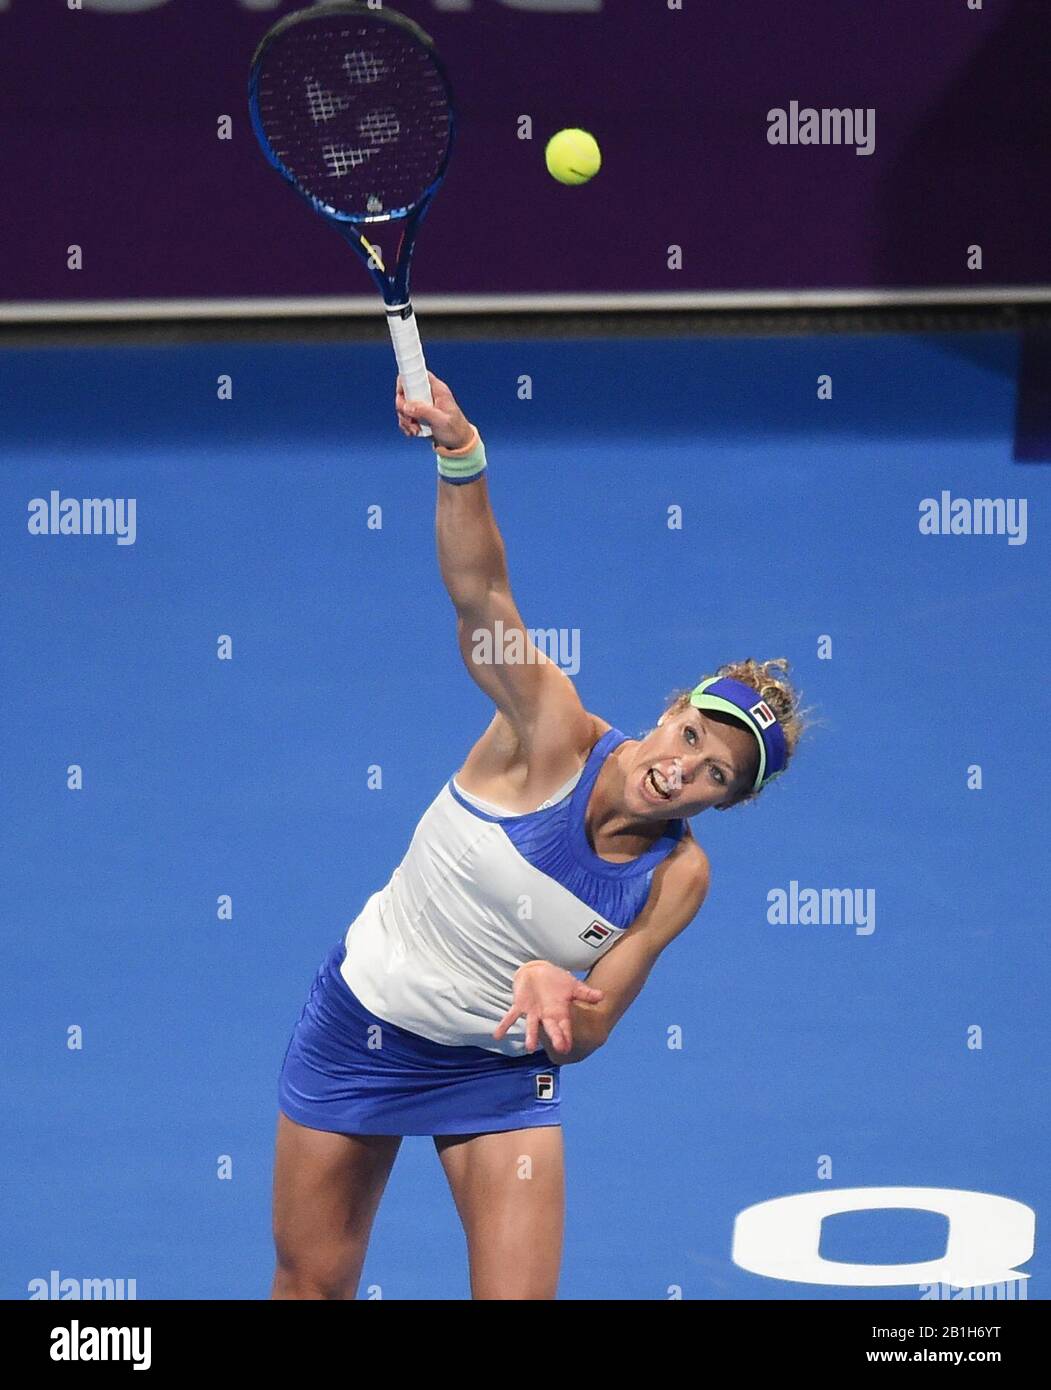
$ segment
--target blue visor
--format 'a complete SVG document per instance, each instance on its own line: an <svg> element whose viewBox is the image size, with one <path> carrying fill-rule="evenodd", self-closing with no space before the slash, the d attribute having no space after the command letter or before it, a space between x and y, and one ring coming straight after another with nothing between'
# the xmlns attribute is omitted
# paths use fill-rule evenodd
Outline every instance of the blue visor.
<svg viewBox="0 0 1051 1390"><path fill-rule="evenodd" d="M787 747L784 732L773 711L753 687L731 678L712 677L700 683L691 694L690 703L699 709L715 711L730 715L750 729L756 738L759 751L759 767L752 790L757 790L784 771L787 761Z"/></svg>

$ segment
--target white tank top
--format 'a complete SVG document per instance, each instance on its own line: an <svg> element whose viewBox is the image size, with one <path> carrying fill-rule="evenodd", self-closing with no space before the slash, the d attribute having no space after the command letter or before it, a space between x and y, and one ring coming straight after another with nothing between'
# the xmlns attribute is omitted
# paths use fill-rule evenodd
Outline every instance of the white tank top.
<svg viewBox="0 0 1051 1390"><path fill-rule="evenodd" d="M513 1057L525 1052L525 1020L519 1020L501 1041L494 1040L491 1033L512 1002L514 973L528 960L544 959L572 972L586 972L616 942L644 905L654 868L684 832L685 822L671 822L671 831L641 858L616 865L594 854L583 827L587 801L603 760L626 736L611 728L595 746L583 768L532 813L512 814L463 791L452 777L423 814L404 857L386 885L371 896L346 933L341 975L358 999L378 1017L438 1043L454 1046L472 1045Z"/></svg>

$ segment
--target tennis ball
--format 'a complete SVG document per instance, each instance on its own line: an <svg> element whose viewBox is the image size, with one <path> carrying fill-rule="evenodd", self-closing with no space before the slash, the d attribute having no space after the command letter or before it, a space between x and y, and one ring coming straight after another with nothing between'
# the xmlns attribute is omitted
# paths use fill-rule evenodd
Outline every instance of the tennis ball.
<svg viewBox="0 0 1051 1390"><path fill-rule="evenodd" d="M545 160L548 171L558 181L567 185L578 185L587 182L599 171L601 164L601 154L595 138L587 131L575 128L568 128L560 131L550 138L545 149Z"/></svg>

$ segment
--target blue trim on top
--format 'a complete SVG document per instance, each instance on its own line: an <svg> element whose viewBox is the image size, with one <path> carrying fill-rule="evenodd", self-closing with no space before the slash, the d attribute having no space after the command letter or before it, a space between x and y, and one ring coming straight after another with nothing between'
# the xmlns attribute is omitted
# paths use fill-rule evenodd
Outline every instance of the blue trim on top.
<svg viewBox="0 0 1051 1390"><path fill-rule="evenodd" d="M528 812L501 814L488 813L467 800L456 787L454 777L450 777L447 786L454 799L474 816L489 823L504 824L519 822L534 816L546 816L564 807L567 797L570 802L567 828L569 845L577 862L585 869L605 877L623 877L653 871L685 834L686 824L684 817L668 821L669 830L644 854L632 860L616 863L604 859L596 854L588 840L585 821L590 794L606 758L629 737L615 728L610 728L591 749L576 786L555 805Z"/></svg>
<svg viewBox="0 0 1051 1390"><path fill-rule="evenodd" d="M455 785L454 777L450 777L446 786L456 801L467 810L480 819L492 823L500 823L510 819L515 819L522 815L537 814L534 812L518 813L518 815L498 815L485 812L466 799Z"/></svg>
<svg viewBox="0 0 1051 1390"><path fill-rule="evenodd" d="M502 814L486 812L469 802L450 779L447 787L455 801L482 822L499 826L513 848L529 865L559 884L602 919L622 931L635 921L648 899L654 870L686 832L685 820L668 821L668 829L648 852L635 859L616 864L598 857L588 841L585 823L588 801L601 767L611 752L628 738L620 730L610 729L591 749L574 787L553 805L524 813ZM502 886L490 881L486 889L501 898Z"/></svg>

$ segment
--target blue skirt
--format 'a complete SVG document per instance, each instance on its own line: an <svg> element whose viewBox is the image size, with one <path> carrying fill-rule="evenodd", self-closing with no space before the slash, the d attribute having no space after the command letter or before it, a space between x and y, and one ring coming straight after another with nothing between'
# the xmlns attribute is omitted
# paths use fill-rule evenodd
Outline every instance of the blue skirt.
<svg viewBox="0 0 1051 1390"><path fill-rule="evenodd" d="M448 1046L429 1040L377 1017L357 999L339 972L346 946L341 939L321 964L286 1051L279 1082L279 1108L300 1125L323 1131L368 1135L459 1135L560 1124L560 1069L543 1050L512 1058L474 1046Z"/></svg>

